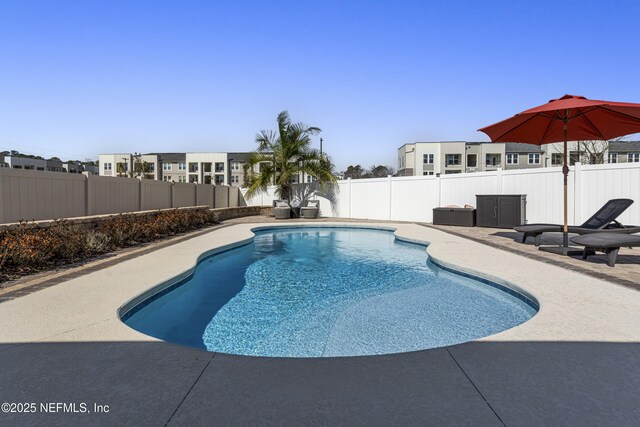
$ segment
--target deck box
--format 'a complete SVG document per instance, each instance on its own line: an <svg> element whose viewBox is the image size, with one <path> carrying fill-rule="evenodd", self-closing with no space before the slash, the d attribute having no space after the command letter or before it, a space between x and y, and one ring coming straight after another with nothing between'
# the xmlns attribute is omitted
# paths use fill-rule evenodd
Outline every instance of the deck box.
<svg viewBox="0 0 640 427"><path fill-rule="evenodd" d="M472 227L476 225L476 210L472 208L456 208L441 207L433 209L433 225L448 225Z"/></svg>

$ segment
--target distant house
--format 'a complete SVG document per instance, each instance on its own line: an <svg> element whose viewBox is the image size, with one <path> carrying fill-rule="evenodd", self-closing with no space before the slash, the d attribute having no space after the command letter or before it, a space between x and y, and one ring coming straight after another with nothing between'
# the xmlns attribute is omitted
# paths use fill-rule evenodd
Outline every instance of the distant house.
<svg viewBox="0 0 640 427"><path fill-rule="evenodd" d="M636 163L640 162L640 141L618 141L609 143L607 161L609 163L628 163L632 162Z"/></svg>

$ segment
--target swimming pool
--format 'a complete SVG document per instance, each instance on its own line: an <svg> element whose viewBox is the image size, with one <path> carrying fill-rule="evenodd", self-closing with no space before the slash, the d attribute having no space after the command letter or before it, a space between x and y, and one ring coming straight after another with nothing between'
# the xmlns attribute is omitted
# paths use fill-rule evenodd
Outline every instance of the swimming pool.
<svg viewBox="0 0 640 427"><path fill-rule="evenodd" d="M322 357L385 354L440 347L477 339L517 326L535 315L538 306L529 298L494 284L479 281L441 268L429 260L424 246L400 241L389 231L352 228L299 228L259 230L251 243L205 258L199 262L192 275L128 310L122 317L126 324L141 332L167 341L217 352L245 355L281 357Z"/></svg>

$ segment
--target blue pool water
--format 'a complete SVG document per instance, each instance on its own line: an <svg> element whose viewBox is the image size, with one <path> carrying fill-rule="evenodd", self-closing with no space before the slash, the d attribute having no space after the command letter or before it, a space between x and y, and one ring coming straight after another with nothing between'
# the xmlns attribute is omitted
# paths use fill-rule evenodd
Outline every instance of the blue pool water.
<svg viewBox="0 0 640 427"><path fill-rule="evenodd" d="M533 304L490 285L441 269L428 260L425 247L395 240L393 233L387 231L349 228L297 228L259 231L252 243L210 257L200 262L191 277L164 293L140 304L124 315L123 319L129 326L146 334L168 341L218 352L246 355L287 357L320 357L366 355L403 352L444 346L464 342L497 333L525 322L537 312Z"/></svg>

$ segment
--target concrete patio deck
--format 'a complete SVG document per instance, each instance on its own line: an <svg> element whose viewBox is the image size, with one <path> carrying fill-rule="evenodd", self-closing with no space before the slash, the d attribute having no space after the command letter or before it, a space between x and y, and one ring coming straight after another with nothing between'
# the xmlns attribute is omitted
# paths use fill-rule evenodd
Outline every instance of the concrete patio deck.
<svg viewBox="0 0 640 427"><path fill-rule="evenodd" d="M257 424L262 425L387 425L391 424L490 425L635 425L640 417L640 292L564 268L420 225L379 223L383 228L395 227L397 237L430 242L429 255L446 265L518 287L534 296L542 306L538 314L526 324L477 341L443 348L382 356L315 359L262 358L210 353L162 342L128 328L117 317L117 308L152 287L191 268L201 253L251 238L254 224L239 222L0 304L0 403L37 403L36 413L0 413L0 425L50 424L155 425ZM62 410L46 413L40 410L40 403L85 403L90 413L75 413ZM94 413L94 404L109 406L108 413ZM332 222L310 222L327 225Z"/></svg>

